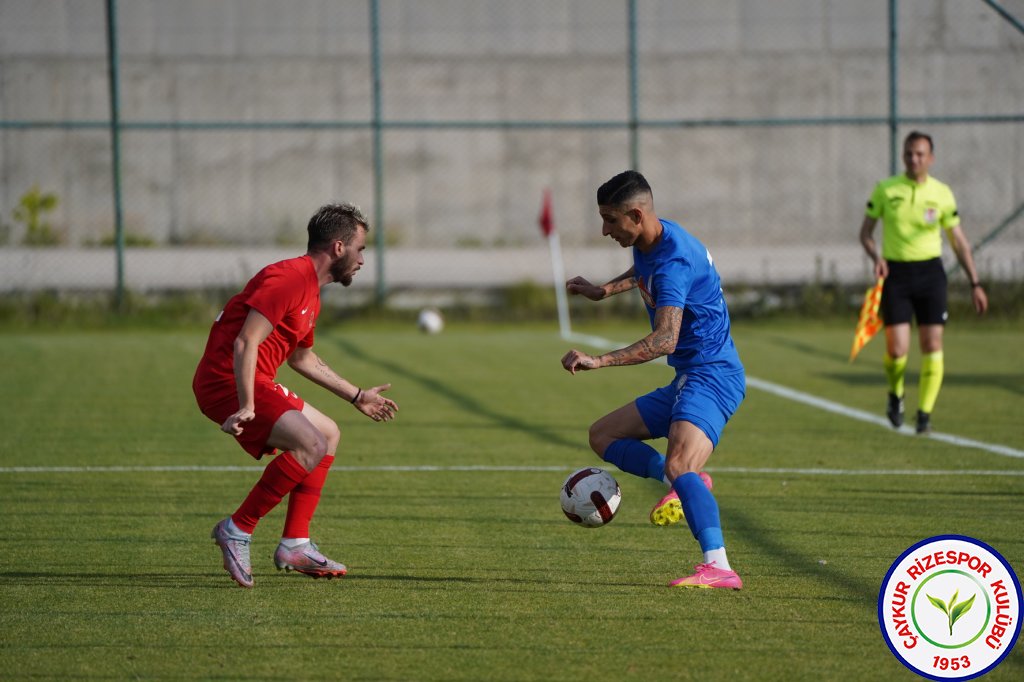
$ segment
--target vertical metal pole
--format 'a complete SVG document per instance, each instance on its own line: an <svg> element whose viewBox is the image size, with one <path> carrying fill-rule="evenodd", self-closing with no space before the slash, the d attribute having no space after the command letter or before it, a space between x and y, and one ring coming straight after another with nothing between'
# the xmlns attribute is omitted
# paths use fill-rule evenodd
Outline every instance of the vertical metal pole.
<svg viewBox="0 0 1024 682"><path fill-rule="evenodd" d="M383 306L386 296L386 283L384 265L385 260L384 209L384 164L382 142L382 102L379 0L370 0L371 60L372 95L372 131L374 184L376 268L377 266L376 301L378 305Z"/></svg>
<svg viewBox="0 0 1024 682"><path fill-rule="evenodd" d="M889 10L889 119L890 141L890 175L894 175L898 172L900 153L898 134L898 46L899 41L898 34L898 0L889 0L888 4Z"/></svg>
<svg viewBox="0 0 1024 682"><path fill-rule="evenodd" d="M124 303L124 253L125 245L121 188L120 116L119 101L119 59L117 43L117 15L116 0L106 0L107 37L108 41L108 62L110 109L110 121L115 239L116 263L116 282L115 303L117 311L122 311Z"/></svg>
<svg viewBox="0 0 1024 682"><path fill-rule="evenodd" d="M628 14L629 86L630 96L629 127L629 139L631 168L639 171L639 93L638 60L637 11L637 0L627 0Z"/></svg>

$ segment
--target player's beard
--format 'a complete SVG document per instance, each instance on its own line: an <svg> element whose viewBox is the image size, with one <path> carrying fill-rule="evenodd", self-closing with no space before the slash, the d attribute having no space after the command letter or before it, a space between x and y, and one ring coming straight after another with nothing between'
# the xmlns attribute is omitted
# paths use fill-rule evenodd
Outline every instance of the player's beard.
<svg viewBox="0 0 1024 682"><path fill-rule="evenodd" d="M332 266L331 273L332 279L346 287L351 286L355 272L347 272L347 269L350 265L346 258L337 262Z"/></svg>

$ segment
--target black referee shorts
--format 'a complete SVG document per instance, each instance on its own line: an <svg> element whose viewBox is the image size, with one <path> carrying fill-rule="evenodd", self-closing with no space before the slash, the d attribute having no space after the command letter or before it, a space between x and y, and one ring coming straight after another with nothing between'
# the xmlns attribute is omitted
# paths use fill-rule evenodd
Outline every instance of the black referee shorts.
<svg viewBox="0 0 1024 682"><path fill-rule="evenodd" d="M888 262L889 274L884 282L880 305L881 316L886 326L911 322L912 317L916 319L918 325L926 325L945 324L947 316L947 279L941 259L936 258L931 260L914 262Z"/></svg>

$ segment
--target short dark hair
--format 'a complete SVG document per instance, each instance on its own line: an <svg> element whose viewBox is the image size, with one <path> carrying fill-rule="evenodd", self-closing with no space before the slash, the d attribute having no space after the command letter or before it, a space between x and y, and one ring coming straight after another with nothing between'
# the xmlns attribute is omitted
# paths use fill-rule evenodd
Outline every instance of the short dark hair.
<svg viewBox="0 0 1024 682"><path fill-rule="evenodd" d="M903 148L906 149L908 145L917 140L922 139L927 141L931 152L934 152L934 144L931 136L922 132L914 130L909 133L905 138Z"/></svg>
<svg viewBox="0 0 1024 682"><path fill-rule="evenodd" d="M324 250L337 240L349 243L360 226L369 232L369 226L366 218L358 207L350 203L324 204L310 219L307 227L308 237L307 251L316 252Z"/></svg>
<svg viewBox="0 0 1024 682"><path fill-rule="evenodd" d="M597 205L616 206L625 204L643 194L654 197L651 187L642 174L634 170L627 170L615 176L600 186L597 192Z"/></svg>

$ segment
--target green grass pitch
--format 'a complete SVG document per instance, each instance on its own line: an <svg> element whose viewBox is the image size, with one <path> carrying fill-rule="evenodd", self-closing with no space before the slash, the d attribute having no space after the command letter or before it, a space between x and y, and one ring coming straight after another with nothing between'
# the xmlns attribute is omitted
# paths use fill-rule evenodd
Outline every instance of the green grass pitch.
<svg viewBox="0 0 1024 682"><path fill-rule="evenodd" d="M329 582L275 571L271 558L284 516L280 508L263 521L253 541L255 590L234 587L208 534L215 522L232 511L258 477L254 462L196 410L190 390L191 373L205 341L205 330L1 334L0 429L0 679L688 680L918 680L891 655L878 630L875 601L884 572L902 551L924 537L948 533L971 535L997 548L1024 577L1024 459L936 439L910 436L752 388L710 462L731 562L746 582L744 591L670 590L664 585L698 563L700 550L685 528L654 528L645 518L663 487L613 470L624 491L619 516L605 529L579 529L562 517L558 489L570 469L599 463L587 447L587 428L595 418L671 378L665 365L607 369L570 377L558 363L568 346L549 325L453 325L439 336L422 336L410 325L324 322L316 350L339 372L361 385L390 382L402 412L392 424L376 424L286 370L280 380L339 421L344 439L312 530L323 551L349 565L349 576ZM935 431L1024 451L1024 334L1012 325L959 325L947 331L945 384L932 420ZM750 376L880 416L885 402L879 338L852 365L847 362L853 324L736 324L735 336ZM644 329L641 321L581 329L610 339L632 342ZM1020 645L986 680L1024 679L1024 654ZM913 412L919 355L911 353L908 411Z"/></svg>

